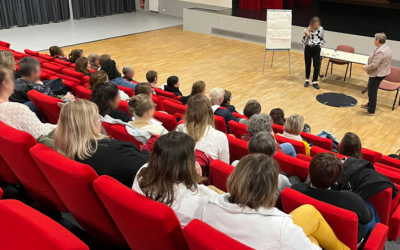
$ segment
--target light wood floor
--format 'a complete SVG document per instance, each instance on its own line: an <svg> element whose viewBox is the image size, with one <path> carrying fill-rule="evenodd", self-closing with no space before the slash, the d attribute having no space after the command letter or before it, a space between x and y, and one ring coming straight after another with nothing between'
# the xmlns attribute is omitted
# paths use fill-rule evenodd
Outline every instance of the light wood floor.
<svg viewBox="0 0 400 250"><path fill-rule="evenodd" d="M184 31L182 26L95 42L64 48L66 54L72 49L79 48L84 50L86 56L92 53L108 53L115 59L121 70L124 65L131 65L136 71L135 79L139 81L145 81L145 75L148 70L156 70L159 75L159 85L165 83L167 78L172 75L179 76L181 83L181 90L185 95L189 94L193 81L202 80L207 83L207 94L213 87L220 87L229 90L233 93L232 104L236 106L237 110L242 110L249 99L256 99L262 104L262 112L269 113L272 108L278 107L284 110L287 117L293 114L300 114L304 116L305 122L311 126L313 134L317 134L323 130L331 132L340 140L346 132L353 132L359 135L364 147L387 154L396 152L400 147L400 108L391 111L395 93L379 91L376 117L362 117L360 105L367 102L367 94L361 94L367 83L368 78L360 65L353 65L352 77L343 82L345 66L334 66L333 75L329 74L320 83L321 90L316 90L312 87L304 88L304 70L303 53L291 51L292 74L288 75L288 52L275 52L274 67L270 67L272 52L267 53L267 67L264 75L261 74L263 64L264 46L250 43ZM322 105L315 99L318 94L325 92L339 92L354 96L358 101L357 106L350 108L336 108ZM321 71L325 71L328 60L324 60Z"/></svg>

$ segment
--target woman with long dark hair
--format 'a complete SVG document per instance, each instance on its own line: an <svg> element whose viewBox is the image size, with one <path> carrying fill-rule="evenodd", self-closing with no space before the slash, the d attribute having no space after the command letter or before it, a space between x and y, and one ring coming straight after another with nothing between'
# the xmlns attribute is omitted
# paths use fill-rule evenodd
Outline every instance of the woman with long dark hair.
<svg viewBox="0 0 400 250"><path fill-rule="evenodd" d="M133 90L135 90L136 84L126 81L121 75L119 71L115 61L113 60L106 60L101 66L101 70L104 70L107 74L109 78L109 81L117 85L124 87L130 88Z"/></svg>

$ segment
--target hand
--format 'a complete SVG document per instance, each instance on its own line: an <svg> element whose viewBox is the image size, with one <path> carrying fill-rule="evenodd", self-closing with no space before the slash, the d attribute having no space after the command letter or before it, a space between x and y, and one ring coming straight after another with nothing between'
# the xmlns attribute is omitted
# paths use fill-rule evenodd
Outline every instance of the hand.
<svg viewBox="0 0 400 250"><path fill-rule="evenodd" d="M366 71L366 66L367 65L363 66L363 70Z"/></svg>
<svg viewBox="0 0 400 250"><path fill-rule="evenodd" d="M306 33L307 39L310 35L310 32L307 28Z"/></svg>
<svg viewBox="0 0 400 250"><path fill-rule="evenodd" d="M200 176L202 176L202 171L201 167L197 161L195 164L195 169L196 173Z"/></svg>
<svg viewBox="0 0 400 250"><path fill-rule="evenodd" d="M40 80L36 81L35 83L42 85L44 85L44 83Z"/></svg>
<svg viewBox="0 0 400 250"><path fill-rule="evenodd" d="M322 46L319 47L322 49Z"/></svg>
<svg viewBox="0 0 400 250"><path fill-rule="evenodd" d="M72 101L76 99L75 98L69 91L63 98L64 99L68 98L69 99Z"/></svg>

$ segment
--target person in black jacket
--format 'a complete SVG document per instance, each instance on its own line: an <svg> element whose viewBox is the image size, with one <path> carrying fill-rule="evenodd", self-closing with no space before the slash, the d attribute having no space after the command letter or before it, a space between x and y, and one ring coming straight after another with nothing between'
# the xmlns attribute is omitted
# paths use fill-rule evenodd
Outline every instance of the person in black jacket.
<svg viewBox="0 0 400 250"><path fill-rule="evenodd" d="M170 76L167 80L167 85L164 85L164 91L170 92L174 94L176 95L174 96L183 96L179 88L180 86L180 82L178 77L176 76Z"/></svg>
<svg viewBox="0 0 400 250"><path fill-rule="evenodd" d="M104 117L104 116L108 115L114 119L118 119L126 123L132 121L132 118L126 113L122 111L117 109L120 101L121 101L120 95L118 87L114 84L109 82L102 82L95 85L91 97L91 101L97 105L99 110L99 114Z"/></svg>
<svg viewBox="0 0 400 250"><path fill-rule="evenodd" d="M320 153L313 157L309 167L309 171L310 183L293 184L291 188L315 199L353 212L357 214L359 222L358 233L358 242L365 241L368 236L372 231L376 223L380 221L375 209L370 202L364 200L358 194L345 190L337 191L339 190L331 190L331 188L337 181L341 175L343 170L343 166L342 163L338 157L331 153Z"/></svg>
<svg viewBox="0 0 400 250"><path fill-rule="evenodd" d="M184 105L186 105L189 99L190 98L196 94L201 93L203 95L205 95L206 87L206 83L203 81L197 81L193 84L191 94L187 96L182 96L179 101Z"/></svg>
<svg viewBox="0 0 400 250"><path fill-rule="evenodd" d="M142 151L131 142L112 140L101 134L101 124L97 106L93 103L82 99L77 101L64 105L60 113L60 117L58 125L54 134L54 149L69 158L88 165L92 167L99 175L108 175L116 179L125 185L131 188L133 183L133 179L140 168L147 163L150 153L144 149Z"/></svg>
<svg viewBox="0 0 400 250"><path fill-rule="evenodd" d="M235 108L236 107L230 104L232 96L232 93L230 91L226 90L223 91L225 91L224 95L224 99L221 105L221 107L223 107L227 109L232 113L234 112L238 113Z"/></svg>

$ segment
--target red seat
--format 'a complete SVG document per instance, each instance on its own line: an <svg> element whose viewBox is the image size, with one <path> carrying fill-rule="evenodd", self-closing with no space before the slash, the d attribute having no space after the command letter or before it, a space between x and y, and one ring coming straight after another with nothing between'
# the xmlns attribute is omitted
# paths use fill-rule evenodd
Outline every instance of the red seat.
<svg viewBox="0 0 400 250"><path fill-rule="evenodd" d="M218 130L226 134L228 133L227 130L227 129L226 125L225 120L224 118L220 116L214 115L215 127Z"/></svg>
<svg viewBox="0 0 400 250"><path fill-rule="evenodd" d="M37 57L39 56L39 52L30 50L28 49L26 49L24 50L25 54L26 54Z"/></svg>
<svg viewBox="0 0 400 250"><path fill-rule="evenodd" d="M241 243L217 230L205 223L197 219L193 219L183 230L183 232L190 249L193 250L216 250L214 249L225 250L231 249L240 250L251 250L253 249Z"/></svg>
<svg viewBox="0 0 400 250"><path fill-rule="evenodd" d="M27 191L33 198L35 200L48 208L62 212L68 212L67 208L49 182L40 170L32 158L29 153L30 148L38 144L36 141L29 133L12 128L1 122L0 123L0 154Z"/></svg>
<svg viewBox="0 0 400 250"><path fill-rule="evenodd" d="M158 97L154 95L152 95L152 100L155 105L156 105L155 107L157 111L164 111L165 113L165 109L161 99Z"/></svg>
<svg viewBox="0 0 400 250"><path fill-rule="evenodd" d="M385 77L385 78L380 84L379 89L381 89L387 91L396 91L396 96L393 105L392 110L394 110L396 103L398 95L400 88L400 68L395 67L391 67L391 73ZM393 83L398 83L396 84L391 84ZM388 82L393 82L391 83ZM400 106L400 101L399 104Z"/></svg>
<svg viewBox="0 0 400 250"><path fill-rule="evenodd" d="M242 140L229 135L227 135L229 146L230 162L232 163L233 161L242 159L245 156L249 154L248 149L248 142Z"/></svg>
<svg viewBox="0 0 400 250"><path fill-rule="evenodd" d="M368 199L373 205L377 212L382 224L389 226L389 221L391 212L392 204L392 192L393 192L392 188L388 188L376 194Z"/></svg>
<svg viewBox="0 0 400 250"><path fill-rule="evenodd" d="M5 41L0 41L0 45L1 47L10 48L10 43L4 42Z"/></svg>
<svg viewBox="0 0 400 250"><path fill-rule="evenodd" d="M382 156L383 155L379 152L364 148L362 148L361 152L362 154L362 158L372 163L373 165L375 162L379 162Z"/></svg>
<svg viewBox="0 0 400 250"><path fill-rule="evenodd" d="M52 149L42 144L38 144L29 151L41 170L67 206L74 218L84 230L100 241L123 247L127 244L125 240L93 188L93 181L99 178L94 169L87 165L82 164L63 156Z"/></svg>
<svg viewBox="0 0 400 250"><path fill-rule="evenodd" d="M274 133L279 134L283 134L284 131L284 127L280 125L274 124L273 122L272 126L272 130L273 128Z"/></svg>
<svg viewBox="0 0 400 250"><path fill-rule="evenodd" d="M237 118L245 119L248 120L248 118L244 115L240 114L236 112L231 113Z"/></svg>
<svg viewBox="0 0 400 250"><path fill-rule="evenodd" d="M245 134L249 135L248 131L247 130L247 125L245 124L240 123L233 120L232 120L228 122L228 126L231 134L235 135L237 138L241 138L241 136Z"/></svg>
<svg viewBox="0 0 400 250"><path fill-rule="evenodd" d="M400 161L399 159L395 159L391 157L387 156L382 156L380 163L381 161L381 163L386 165L389 166L400 169Z"/></svg>
<svg viewBox="0 0 400 250"><path fill-rule="evenodd" d="M333 145L332 140L313 135L305 132L302 132L301 135L302 138L309 143L312 143L313 145L327 150L332 151L333 147Z"/></svg>
<svg viewBox="0 0 400 250"><path fill-rule="evenodd" d="M130 88L125 87L117 85L118 89L122 91L130 97L132 97L134 95L134 91Z"/></svg>
<svg viewBox="0 0 400 250"><path fill-rule="evenodd" d="M103 126L109 137L114 139L117 140L125 141L134 143L136 146L140 148L140 147L142 144L142 143L136 140L134 136L130 135L126 130L125 126L120 124L113 124L105 122L102 122Z"/></svg>
<svg viewBox="0 0 400 250"><path fill-rule="evenodd" d="M305 204L309 204L315 207L319 211L335 233L339 240L342 242L352 250L357 250L358 222L358 218L355 213L329 204L316 200L290 188L285 188L281 193L281 198L284 212L288 213ZM383 250L388 232L388 227L380 223L377 223L363 249L368 249Z"/></svg>
<svg viewBox="0 0 400 250"><path fill-rule="evenodd" d="M234 168L233 166L226 164L226 163L219 160L215 160L210 164L209 168L210 172L209 173L208 185L213 185L219 189L225 192L228 192L226 184L227 184L227 180L231 173L233 172Z"/></svg>
<svg viewBox="0 0 400 250"><path fill-rule="evenodd" d="M54 62L55 63L66 66L67 67L71 67L71 63L67 61L59 59L55 59Z"/></svg>
<svg viewBox="0 0 400 250"><path fill-rule="evenodd" d="M62 74L63 73L63 69L65 68L64 66L60 66L55 64L49 63L45 63L42 65L42 69L43 68L47 70L52 71L58 74Z"/></svg>
<svg viewBox="0 0 400 250"><path fill-rule="evenodd" d="M308 175L309 166L309 162L307 162L285 154L280 152L276 152L276 153L273 157L280 167L280 170L285 172L290 176L296 176L300 178L300 180L305 181Z"/></svg>
<svg viewBox="0 0 400 250"><path fill-rule="evenodd" d="M333 71L333 64L342 65L347 65L344 81L346 80L346 78L349 66L350 66L350 76L351 78L352 67L352 63L350 62L340 60L336 59L329 59L326 71L325 78L327 75L327 74L329 67L330 63L331 65L331 75ZM353 53L355 52L355 48L351 46L345 45L338 45L336 49L336 51L341 51L349 53Z"/></svg>
<svg viewBox="0 0 400 250"><path fill-rule="evenodd" d="M159 88L153 88L153 89L156 93L158 95L166 97L173 100L177 100L177 99L174 93L168 92L163 90Z"/></svg>
<svg viewBox="0 0 400 250"><path fill-rule="evenodd" d="M143 249L154 250L158 249L169 250L189 250L181 228L181 225L175 213L170 207L159 202L154 201L142 195L137 193L109 176L102 176L93 182L93 186L98 195L127 241L131 249Z"/></svg>
<svg viewBox="0 0 400 250"><path fill-rule="evenodd" d="M186 111L187 108L188 107L181 104L178 104L169 100L163 100L163 102L162 102L166 112L169 114L174 115L176 113L184 115Z"/></svg>
<svg viewBox="0 0 400 250"><path fill-rule="evenodd" d="M376 171L386 176L394 183L400 185L400 170L383 164L377 163L375 163L374 166Z"/></svg>
<svg viewBox="0 0 400 250"><path fill-rule="evenodd" d="M3 190L4 189L0 188L0 200L2 198L3 194Z"/></svg>
<svg viewBox="0 0 400 250"><path fill-rule="evenodd" d="M40 78L41 81L47 80L50 80L51 76L49 74L42 72L41 71Z"/></svg>
<svg viewBox="0 0 400 250"><path fill-rule="evenodd" d="M90 250L86 245L74 235L61 225L52 219L17 200L2 200L0 203L0 219L1 223L0 232L0 239L1 249L10 249L53 250L57 249L68 250Z"/></svg>
<svg viewBox="0 0 400 250"><path fill-rule="evenodd" d="M162 125L169 131L173 131L178 125L178 124L174 116L172 115L161 112L155 111L154 116L154 118L163 123Z"/></svg>
<svg viewBox="0 0 400 250"><path fill-rule="evenodd" d="M303 142L290 139L284 137L279 135L275 135L275 137L278 143L282 144L283 143L291 143L294 148L297 154L302 154L306 155L306 150L305 146Z"/></svg>
<svg viewBox="0 0 400 250"><path fill-rule="evenodd" d="M129 109L128 111L129 106L128 102L121 100L119 103L119 105L117 109L124 112L130 116L131 118L132 116L132 115L129 111Z"/></svg>
<svg viewBox="0 0 400 250"><path fill-rule="evenodd" d="M20 182L6 162L0 154L0 180L7 182L7 183L16 184L16 185L21 184Z"/></svg>
<svg viewBox="0 0 400 250"><path fill-rule="evenodd" d="M82 82L83 82L84 74L80 72L77 72L69 68L64 68L62 71L64 75L74 78L80 81L81 83L81 85L83 85Z"/></svg>
<svg viewBox="0 0 400 250"><path fill-rule="evenodd" d="M331 153L335 155L340 159L342 159L344 157L348 158L348 156L346 156L336 153L329 151L325 149L323 149L319 147L313 146L312 148L311 146L310 152L310 156L313 157L317 154L320 153Z"/></svg>
<svg viewBox="0 0 400 250"><path fill-rule="evenodd" d="M172 102L176 104L182 105L182 104L179 100L175 100L164 96L158 95L155 96L160 99L162 101L167 100Z"/></svg>
<svg viewBox="0 0 400 250"><path fill-rule="evenodd" d="M88 89L81 86L77 86L75 89L75 94L79 97L90 101L92 92L93 91Z"/></svg>
<svg viewBox="0 0 400 250"><path fill-rule="evenodd" d="M84 76L82 80L82 86L84 86L84 85L89 83L90 77L91 76Z"/></svg>
<svg viewBox="0 0 400 250"><path fill-rule="evenodd" d="M57 74L56 72L42 68L42 70L41 68L42 73L49 75L51 77Z"/></svg>
<svg viewBox="0 0 400 250"><path fill-rule="evenodd" d="M39 62L42 66L44 63L49 63L49 61L42 58L32 56L30 57L34 58L39 61Z"/></svg>
<svg viewBox="0 0 400 250"><path fill-rule="evenodd" d="M81 86L81 82L77 79L61 74L57 74L55 75L59 78L63 78L61 79L72 82L76 84L76 86Z"/></svg>
<svg viewBox="0 0 400 250"><path fill-rule="evenodd" d="M28 95L30 99L34 104L40 112L42 115L43 120L48 123L55 124L59 123L58 122L59 116L61 109L58 105L59 102L63 103L62 102L61 100L53 97L48 96L39 92L35 90L28 91Z"/></svg>
<svg viewBox="0 0 400 250"><path fill-rule="evenodd" d="M14 56L15 61L16 60L19 60L27 56L29 56L23 53L17 52L12 52Z"/></svg>
<svg viewBox="0 0 400 250"><path fill-rule="evenodd" d="M312 157L301 154L297 154L296 158L297 158L304 161L309 162L311 162L312 158Z"/></svg>
<svg viewBox="0 0 400 250"><path fill-rule="evenodd" d="M55 59L55 58L49 55L44 54L40 53L39 54L39 58L45 59L46 60L50 62L54 61Z"/></svg>
<svg viewBox="0 0 400 250"><path fill-rule="evenodd" d="M388 236L389 239L395 241L399 238L400 234L400 206L397 206L393 212L390 219L390 224Z"/></svg>

